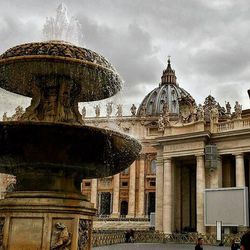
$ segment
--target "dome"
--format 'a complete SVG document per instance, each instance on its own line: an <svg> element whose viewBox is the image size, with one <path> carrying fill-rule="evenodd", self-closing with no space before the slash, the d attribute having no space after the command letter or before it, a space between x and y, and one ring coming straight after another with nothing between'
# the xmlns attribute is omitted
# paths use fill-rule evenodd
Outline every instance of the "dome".
<svg viewBox="0 0 250 250"><path fill-rule="evenodd" d="M187 91L180 87L176 81L175 71L171 67L170 59L168 59L168 64L167 69L163 71L163 74L161 78L161 82L158 87L154 89L148 94L146 96L140 105L138 109L137 116L158 116L163 113L163 106L167 106L170 116L177 116L181 113L184 118L187 118L192 112L195 105L195 101L191 95Z"/></svg>

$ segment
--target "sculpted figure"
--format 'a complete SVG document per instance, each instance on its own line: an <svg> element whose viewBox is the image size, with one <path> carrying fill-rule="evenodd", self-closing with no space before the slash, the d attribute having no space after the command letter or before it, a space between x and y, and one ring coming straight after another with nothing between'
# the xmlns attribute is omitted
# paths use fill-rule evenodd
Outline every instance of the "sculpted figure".
<svg viewBox="0 0 250 250"><path fill-rule="evenodd" d="M210 122L213 123L218 123L219 113L217 108L215 107L211 109L210 118Z"/></svg>
<svg viewBox="0 0 250 250"><path fill-rule="evenodd" d="M100 105L96 105L95 108L95 113L96 117L100 117Z"/></svg>
<svg viewBox="0 0 250 250"><path fill-rule="evenodd" d="M202 105L200 103L197 109L197 120L199 121L203 121L204 119L204 110Z"/></svg>
<svg viewBox="0 0 250 250"><path fill-rule="evenodd" d="M237 119L241 119L242 109L242 105L239 104L237 100L234 107L235 113L235 118Z"/></svg>
<svg viewBox="0 0 250 250"><path fill-rule="evenodd" d="M82 109L82 118L84 119L86 116L86 109L85 105Z"/></svg>
<svg viewBox="0 0 250 250"><path fill-rule="evenodd" d="M130 110L133 117L134 116L136 115L136 111L137 109L135 105L133 103Z"/></svg>
<svg viewBox="0 0 250 250"><path fill-rule="evenodd" d="M112 113L112 102L111 102L107 104L106 107L107 117L110 117Z"/></svg>
<svg viewBox="0 0 250 250"><path fill-rule="evenodd" d="M8 121L7 112L4 112L2 120L4 121Z"/></svg>
<svg viewBox="0 0 250 250"><path fill-rule="evenodd" d="M143 103L141 108L140 115L142 116L146 116L146 105L144 104Z"/></svg>
<svg viewBox="0 0 250 250"><path fill-rule="evenodd" d="M65 250L69 250L68 246L72 245L71 244L71 239L70 234L67 227L62 223L59 222L55 224L56 229L58 230L57 234L58 234L56 243L50 248L52 249Z"/></svg>
<svg viewBox="0 0 250 250"><path fill-rule="evenodd" d="M123 116L122 115L123 110L122 109L122 105L120 104L118 105L117 106L117 110L116 115L119 117Z"/></svg>

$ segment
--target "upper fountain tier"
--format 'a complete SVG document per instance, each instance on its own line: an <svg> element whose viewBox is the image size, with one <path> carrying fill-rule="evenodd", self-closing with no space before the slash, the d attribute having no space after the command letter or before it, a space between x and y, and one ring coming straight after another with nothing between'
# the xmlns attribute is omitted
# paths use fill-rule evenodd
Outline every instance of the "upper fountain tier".
<svg viewBox="0 0 250 250"><path fill-rule="evenodd" d="M31 97L35 95L36 84L41 88L45 88L56 87L58 82L66 81L68 86L77 85L78 87L74 97L79 102L94 101L104 99L112 96L120 90L122 81L113 66L102 56L88 49L79 47L63 41L49 41L45 42L37 42L24 44L13 47L0 56L0 87L15 93Z"/></svg>

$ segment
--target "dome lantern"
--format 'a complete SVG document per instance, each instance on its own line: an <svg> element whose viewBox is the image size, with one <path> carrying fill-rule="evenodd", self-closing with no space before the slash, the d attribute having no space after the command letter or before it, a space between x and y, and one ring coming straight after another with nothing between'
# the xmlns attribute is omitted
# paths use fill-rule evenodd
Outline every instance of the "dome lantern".
<svg viewBox="0 0 250 250"><path fill-rule="evenodd" d="M175 74L175 71L171 68L170 55L168 58L168 63L167 67L163 72L163 74L161 78L161 86L165 84L176 84L176 80L177 78Z"/></svg>

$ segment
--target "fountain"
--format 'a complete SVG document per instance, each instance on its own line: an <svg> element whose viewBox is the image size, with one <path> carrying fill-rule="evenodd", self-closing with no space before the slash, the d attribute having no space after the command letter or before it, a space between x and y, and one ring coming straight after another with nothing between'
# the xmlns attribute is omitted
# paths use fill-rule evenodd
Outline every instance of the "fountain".
<svg viewBox="0 0 250 250"><path fill-rule="evenodd" d="M85 126L78 109L78 102L96 101L112 96L120 90L121 82L119 75L109 62L102 56L90 50L78 47L62 41L51 41L47 42L30 43L17 46L10 49L0 56L0 87L12 92L33 98L31 104L22 116L20 121L12 121L0 122L0 172L16 175L16 186L15 191L6 195L5 199L0 201L0 248L11 250L38 250L60 249L69 250L91 249L91 235L92 219L95 213L93 206L81 192L81 182L83 178L99 178L113 175L127 168L136 158L141 148L140 143L126 135L103 129Z"/></svg>

